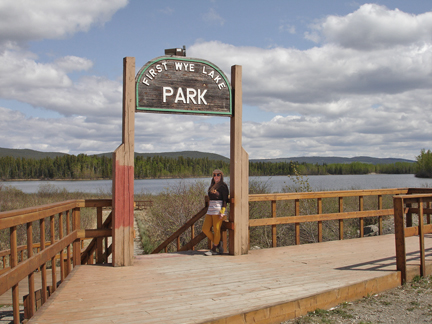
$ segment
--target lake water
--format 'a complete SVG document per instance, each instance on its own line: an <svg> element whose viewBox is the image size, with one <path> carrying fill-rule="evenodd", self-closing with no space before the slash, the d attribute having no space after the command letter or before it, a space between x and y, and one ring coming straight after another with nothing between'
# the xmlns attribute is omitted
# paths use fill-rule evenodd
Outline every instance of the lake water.
<svg viewBox="0 0 432 324"><path fill-rule="evenodd" d="M308 181L314 191L337 190L372 189L391 188L413 188L432 187L432 179L423 179L414 177L412 174L393 174L389 175L385 174L369 174L367 175L337 175L315 176L304 176L303 179ZM94 181L14 181L0 182L0 185L7 186L12 186L26 193L34 193L47 186L62 189L64 188L70 192L77 191L93 193L106 192L110 193L112 188L112 180L96 180ZM135 194L145 193L157 194L181 182L186 184L203 181L206 185L210 183L210 178L189 178L187 179L161 179L135 180L134 184ZM295 177L281 176L275 176L271 177L250 177L251 181L258 181L266 184L270 191L275 192L281 192L284 186L295 186L295 183L291 180ZM229 184L229 178L225 181Z"/></svg>

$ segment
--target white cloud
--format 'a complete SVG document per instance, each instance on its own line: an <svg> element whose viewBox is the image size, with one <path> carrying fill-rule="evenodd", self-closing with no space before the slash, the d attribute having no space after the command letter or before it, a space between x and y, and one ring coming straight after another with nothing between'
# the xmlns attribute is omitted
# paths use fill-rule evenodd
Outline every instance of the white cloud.
<svg viewBox="0 0 432 324"><path fill-rule="evenodd" d="M219 14L214 8L210 8L208 12L202 15L202 19L207 22L212 23L219 24L217 25L223 26L225 22L225 19L219 15Z"/></svg>
<svg viewBox="0 0 432 324"><path fill-rule="evenodd" d="M285 23L281 23L279 27L279 31L282 32L287 32L291 34L295 34L296 33L296 29L295 25L293 25Z"/></svg>
<svg viewBox="0 0 432 324"><path fill-rule="evenodd" d="M93 66L93 62L87 59L79 57L73 56L68 56L57 59L54 64L57 68L65 72L66 73L77 71L85 71L89 69Z"/></svg>
<svg viewBox="0 0 432 324"><path fill-rule="evenodd" d="M0 107L2 117L0 121L0 140L9 147L39 149L45 151L59 151L70 153L113 151L118 144L121 132L121 100L122 86L120 82L93 76L85 76L74 82L68 75L73 72L86 71L92 68L93 62L85 58L74 56L59 57L50 63L39 63L37 55L26 50L25 42L47 38L63 38L80 31L86 31L94 25L106 23L117 10L127 5L127 0L91 1L68 1L62 0L32 1L15 0L0 2L0 99L15 100L36 107L57 112L65 117L49 119L29 117L20 112Z"/></svg>
<svg viewBox="0 0 432 324"><path fill-rule="evenodd" d="M367 52L341 48L331 44L302 51L294 49L277 48L268 50L256 48L238 47L217 42L198 43L189 48L189 52L196 56L205 54L214 62L220 65L223 70L230 71L229 64L238 64L243 66L243 84L246 104L255 105L260 105L267 109L273 109L279 112L296 112L296 104L306 104L319 103L322 110L323 104L338 101L347 96L360 95L370 95L383 93L392 94L401 93L419 88L425 89L432 87L432 80L429 75L432 71L432 44L402 47L397 51L391 50L371 51ZM277 107L272 103L280 101Z"/></svg>
<svg viewBox="0 0 432 324"><path fill-rule="evenodd" d="M58 58L51 63L40 63L35 54L25 50L23 45L28 41L46 38L62 38L80 31L86 31L96 24L102 24L109 20L115 12L127 4L127 0L91 1L46 0L46 1L7 0L0 2L0 97L4 99L15 100L37 107L57 112L65 116L78 115L84 115L89 116L103 114L111 116L118 116L121 111L121 95L122 87L120 83L99 77L87 76L76 82L72 81L68 74L79 71L87 71L92 68L93 62L85 58L74 56L67 56Z"/></svg>
<svg viewBox="0 0 432 324"><path fill-rule="evenodd" d="M28 148L45 151L60 151L66 153L78 154L79 152L94 153L99 153L113 151L118 145L118 139L121 135L121 121L117 118L114 123L105 123L103 119L90 121L84 116L52 119L36 118L26 117L23 113L0 107L0 113L2 117L0 120L0 141L3 143L8 143L8 147L19 148ZM9 135L13 132L13 136Z"/></svg>
<svg viewBox="0 0 432 324"><path fill-rule="evenodd" d="M127 5L128 0L94 0L90 1L82 0L47 0L43 1L23 0L4 0L0 2L0 43L16 42L17 43L26 42L31 40L50 39L60 39L81 31L88 31L90 27L96 24L102 25L109 20L116 11Z"/></svg>
<svg viewBox="0 0 432 324"><path fill-rule="evenodd" d="M61 58L50 64L37 63L31 53L4 51L0 56L0 98L15 100L29 104L35 107L40 107L57 112L63 115L86 115L103 114L117 117L121 110L121 101L122 85L118 82L99 77L84 77L75 83L69 78L68 73L83 70L87 70L92 66L92 62L83 58L69 56Z"/></svg>
<svg viewBox="0 0 432 324"><path fill-rule="evenodd" d="M335 43L347 48L352 48L360 50L382 49L400 45L407 46L414 44L428 42L432 42L432 11L418 15L408 14L397 9L390 10L383 6L375 4L364 4L356 11L343 17L337 16L329 16L320 24L314 25L313 28L324 36L327 42Z"/></svg>
<svg viewBox="0 0 432 324"><path fill-rule="evenodd" d="M432 85L432 12L415 16L396 10L390 10L378 5L363 5L357 11L343 17L330 16L313 26L310 37L327 39L324 45L306 50L287 48L264 49L253 47L241 47L214 41L196 43L188 50L195 57L205 56L225 71L230 71L230 66L235 64L242 65L243 77L243 103L280 115L267 122L254 123L247 120L247 113L244 112L244 145L253 158L308 154L337 155L341 151L350 155L395 156L413 159L422 147L430 146L432 114L432 96L430 92Z"/></svg>
<svg viewBox="0 0 432 324"><path fill-rule="evenodd" d="M175 10L171 7L167 7L169 6L165 7L164 9L158 10L162 13L166 15L167 15L171 16L174 12Z"/></svg>

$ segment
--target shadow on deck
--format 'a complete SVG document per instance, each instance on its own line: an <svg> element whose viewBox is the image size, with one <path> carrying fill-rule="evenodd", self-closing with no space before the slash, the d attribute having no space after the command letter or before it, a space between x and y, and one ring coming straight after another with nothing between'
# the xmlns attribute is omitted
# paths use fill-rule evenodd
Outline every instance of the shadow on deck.
<svg viewBox="0 0 432 324"><path fill-rule="evenodd" d="M395 241L394 234L374 237L250 251L249 255L235 256L204 256L202 251L137 256L133 266L119 268L97 265L84 265L74 268L71 274L47 302L34 316L29 323L196 323L278 323L304 314L317 308L329 308L343 302L352 300L393 288L400 285L400 273L396 271L395 258ZM406 241L410 278L419 273L418 237L408 237ZM432 235L425 235L427 270L431 274L432 248Z"/></svg>

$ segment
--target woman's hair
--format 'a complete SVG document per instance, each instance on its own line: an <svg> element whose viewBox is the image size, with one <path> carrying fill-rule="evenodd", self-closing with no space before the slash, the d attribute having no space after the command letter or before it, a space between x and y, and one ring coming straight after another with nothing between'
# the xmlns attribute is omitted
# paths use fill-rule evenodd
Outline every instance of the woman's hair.
<svg viewBox="0 0 432 324"><path fill-rule="evenodd" d="M223 172L221 170L217 169L216 169L212 172L212 176L211 183L208 190L210 193L210 190L217 190L224 182L223 176ZM214 174L219 174L217 173L221 174L221 177L219 182L217 184L214 179Z"/></svg>

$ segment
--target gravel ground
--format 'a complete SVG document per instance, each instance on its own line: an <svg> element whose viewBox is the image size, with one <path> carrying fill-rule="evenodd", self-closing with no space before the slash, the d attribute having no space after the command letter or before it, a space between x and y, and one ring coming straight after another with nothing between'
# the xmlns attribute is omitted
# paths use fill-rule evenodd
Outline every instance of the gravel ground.
<svg viewBox="0 0 432 324"><path fill-rule="evenodd" d="M425 278L416 277L412 282L400 287L375 295L366 297L351 303L343 303L329 310L317 310L306 315L295 319L283 322L283 324L329 323L360 323L364 324L387 323L409 324L413 323L432 323L432 276Z"/></svg>

